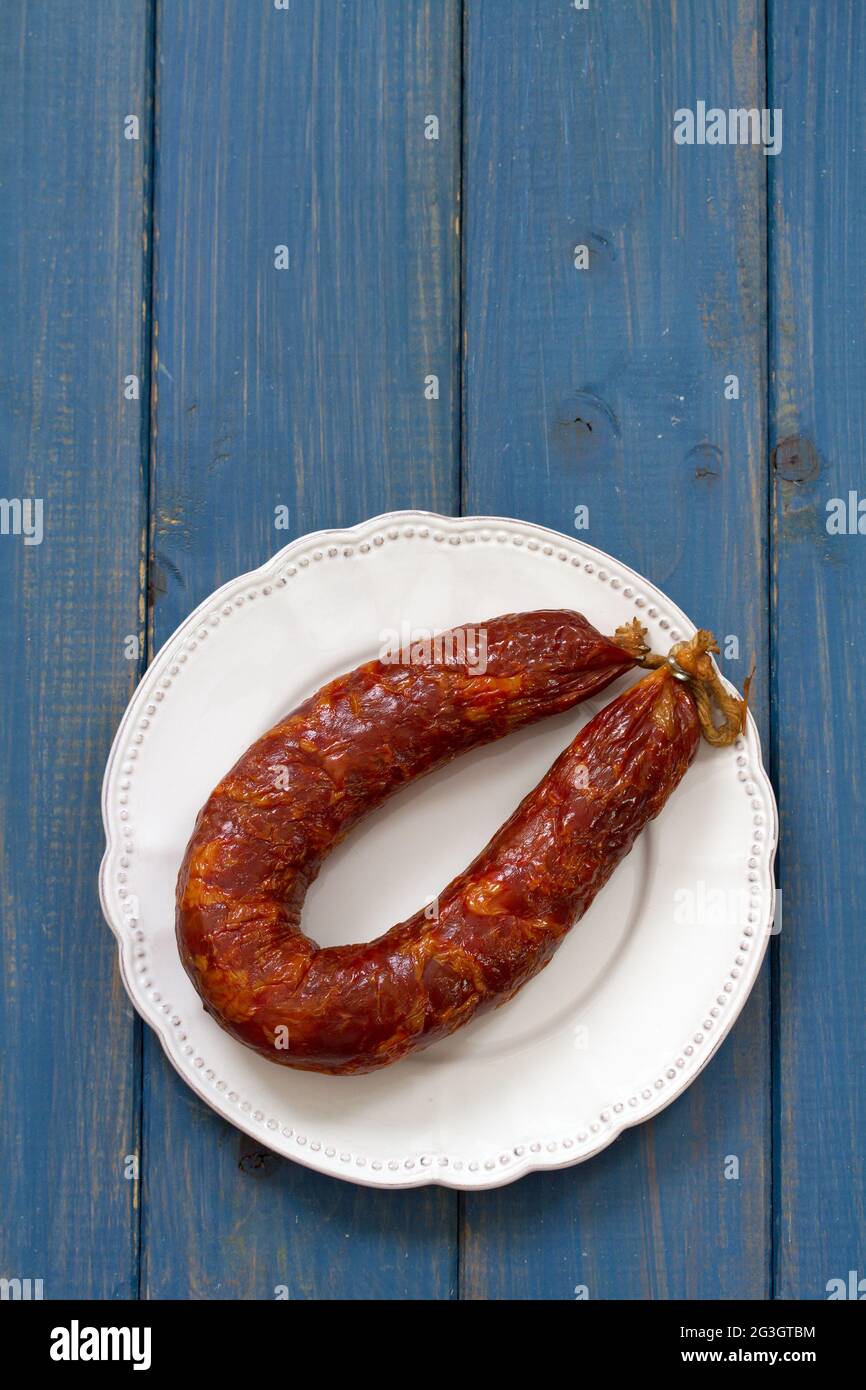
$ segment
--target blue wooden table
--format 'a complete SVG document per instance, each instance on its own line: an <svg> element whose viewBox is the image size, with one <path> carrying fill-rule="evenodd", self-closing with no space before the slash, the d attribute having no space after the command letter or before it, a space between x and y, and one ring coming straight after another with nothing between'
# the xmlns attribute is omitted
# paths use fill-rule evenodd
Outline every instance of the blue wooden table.
<svg viewBox="0 0 866 1390"><path fill-rule="evenodd" d="M0 720L5 769L0 810L0 897L3 937L0 1276L44 1279L45 1297L268 1298L283 1284L293 1298L568 1299L584 1284L593 1298L826 1298L828 1281L866 1275L866 1092L863 735L866 414L866 5L846 0L253 0L6 0L0 11L0 277L2 281ZM578 506L588 508L588 539L646 573L699 621L733 639L725 669L739 683L756 657L755 709L781 801L782 930L736 1030L684 1098L588 1164L476 1196L429 1188L394 1194L355 1188L278 1159L213 1115L181 1082L127 1003L97 899L102 769L118 719L148 660L187 612L216 586L308 531L399 507L516 515L569 532ZM674 142L675 110L781 108L783 149Z"/></svg>

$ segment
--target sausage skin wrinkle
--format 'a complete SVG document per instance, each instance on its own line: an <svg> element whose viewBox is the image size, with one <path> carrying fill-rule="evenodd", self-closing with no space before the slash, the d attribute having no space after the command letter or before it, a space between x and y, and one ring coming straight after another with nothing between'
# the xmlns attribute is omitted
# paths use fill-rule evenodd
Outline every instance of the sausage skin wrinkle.
<svg viewBox="0 0 866 1390"><path fill-rule="evenodd" d="M319 948L299 928L303 899L324 858L360 818L405 784L466 751L582 701L634 666L635 654L600 634L577 612L547 611L502 616L481 625L487 644L485 671L453 656L461 643L442 643L449 654L404 663L372 661L330 682L251 746L214 791L199 815L178 877L176 931L181 958L208 1011L230 1034L274 1063L337 1075L372 1071L449 1035L472 1017L507 1001L548 962L563 936L584 912L647 822L657 815L696 754L700 731L693 698L663 665L609 704L588 724L470 866L444 889L436 902L370 943Z"/></svg>

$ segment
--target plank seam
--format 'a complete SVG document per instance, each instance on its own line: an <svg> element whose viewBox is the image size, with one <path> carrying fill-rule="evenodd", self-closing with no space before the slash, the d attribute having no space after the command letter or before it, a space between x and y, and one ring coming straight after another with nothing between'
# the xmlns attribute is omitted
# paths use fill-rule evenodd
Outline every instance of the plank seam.
<svg viewBox="0 0 866 1390"><path fill-rule="evenodd" d="M155 221L157 106L157 48L158 0L146 0L147 9L144 82L147 104L147 144L144 162L142 274L142 374L141 469L143 504L142 569L141 575L143 631L139 679L143 676L153 657L153 636L151 592L152 546L152 452L155 434L156 392L156 374L154 361ZM136 1015L134 1049L139 1161L138 1200L133 1236L135 1256L134 1297L139 1301L142 1296L144 1173L144 1022Z"/></svg>
<svg viewBox="0 0 866 1390"><path fill-rule="evenodd" d="M766 404L767 530L768 565L767 582L769 699L768 773L779 794L778 771L778 664L776 570L776 493L773 463L773 437L775 413L774 368L774 286L773 263L774 174L772 160L766 161L766 314L767 398ZM777 1300L780 1227L779 1196L780 1190L780 1029L780 967L778 938L770 941L770 1208L769 1299ZM772 110L774 102L772 52L773 0L765 0L764 12L765 72L766 105ZM780 832L775 864L776 882L781 882L782 837Z"/></svg>
<svg viewBox="0 0 866 1390"><path fill-rule="evenodd" d="M458 515L465 515L466 486L465 445L465 408L466 398L465 375L465 309L466 287L466 202L465 195L466 139L466 80L467 66L466 55L468 19L465 0L458 0L459 36L459 65L458 88L459 107L458 126L458 203L460 236L459 240L458 289L458 337L457 354L458 376L457 443L458 463Z"/></svg>

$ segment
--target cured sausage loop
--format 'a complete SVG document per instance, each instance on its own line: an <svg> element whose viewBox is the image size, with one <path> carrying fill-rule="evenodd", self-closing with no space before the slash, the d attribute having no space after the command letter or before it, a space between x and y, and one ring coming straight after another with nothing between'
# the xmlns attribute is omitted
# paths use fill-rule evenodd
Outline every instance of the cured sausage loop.
<svg viewBox="0 0 866 1390"><path fill-rule="evenodd" d="M235 1037L275 1063L341 1075L375 1070L446 1036L473 1017L508 1000L549 961L561 939L589 905L648 821L658 814L695 756L702 726L694 694L666 661L595 715L469 867L440 893L434 918L424 908L371 943L319 948L299 928L303 899L324 858L358 820L401 786L467 750L585 699L639 662L651 662L636 624L606 640L578 613L547 611L496 618L486 624L487 670L480 676L455 659L406 665L371 662L329 684L254 744L216 788L198 818L177 882L177 937L182 960L209 1012Z"/></svg>

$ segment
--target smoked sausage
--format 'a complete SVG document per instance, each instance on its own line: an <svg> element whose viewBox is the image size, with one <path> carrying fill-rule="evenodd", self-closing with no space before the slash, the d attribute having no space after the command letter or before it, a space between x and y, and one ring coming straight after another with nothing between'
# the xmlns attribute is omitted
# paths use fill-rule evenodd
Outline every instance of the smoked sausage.
<svg viewBox="0 0 866 1390"><path fill-rule="evenodd" d="M454 756L596 693L646 655L640 628L621 629L614 640L603 638L578 613L545 611L499 618L486 623L486 671L470 675L466 658L440 653L420 662L371 662L327 685L253 745L220 783L200 813L178 877L176 929L180 955L208 1011L233 1036L277 1064L333 1074L354 1074L380 1068L453 1032L469 1019L508 1000L549 961L562 937L587 908L648 821L658 814L695 756L702 722L684 671L665 662L603 709L582 731L471 865L439 894L438 901L369 943L319 948L299 928L303 899L325 856L358 820L398 788Z"/></svg>

